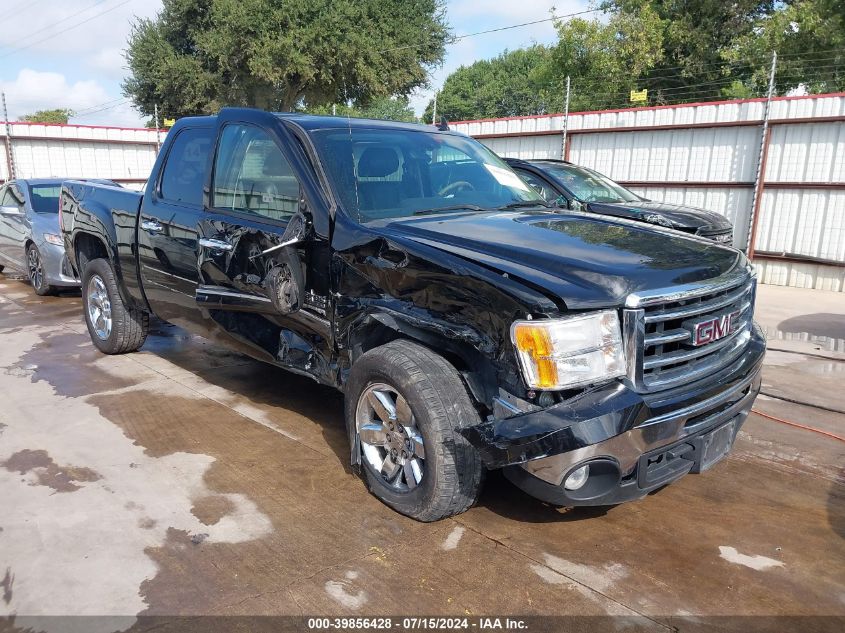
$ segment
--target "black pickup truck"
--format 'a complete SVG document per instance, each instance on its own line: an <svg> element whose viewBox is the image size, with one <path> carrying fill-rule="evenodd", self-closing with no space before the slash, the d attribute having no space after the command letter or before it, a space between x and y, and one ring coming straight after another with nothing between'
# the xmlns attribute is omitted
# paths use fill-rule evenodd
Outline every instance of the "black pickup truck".
<svg viewBox="0 0 845 633"><path fill-rule="evenodd" d="M688 473L706 470L728 452L758 393L765 341L752 321L756 279L745 257L735 250L695 236L670 235L633 221L551 208L503 162L471 137L419 125L224 108L218 116L181 119L170 131L143 195L108 186L72 181L63 185L61 225L69 259L82 278L84 314L93 343L106 354L130 352L143 346L150 315L343 391L351 461L373 494L400 512L420 520L434 520L466 510L477 498L486 469L502 469L510 480L533 496L558 505L607 505L638 498Z"/></svg>

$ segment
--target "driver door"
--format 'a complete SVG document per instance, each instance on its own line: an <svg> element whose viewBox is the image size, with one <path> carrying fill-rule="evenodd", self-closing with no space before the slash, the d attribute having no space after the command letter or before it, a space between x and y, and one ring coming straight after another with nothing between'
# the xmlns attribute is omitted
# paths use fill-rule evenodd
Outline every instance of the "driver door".
<svg viewBox="0 0 845 633"><path fill-rule="evenodd" d="M319 269L321 241L307 233L310 211L298 175L292 166L291 154L278 137L257 125L238 122L224 123L220 132L208 195L208 207L199 226L199 259L200 283L196 291L196 303L229 339L228 343L254 356L311 376L327 370L332 336L328 312L328 290L319 282L328 273Z"/></svg>

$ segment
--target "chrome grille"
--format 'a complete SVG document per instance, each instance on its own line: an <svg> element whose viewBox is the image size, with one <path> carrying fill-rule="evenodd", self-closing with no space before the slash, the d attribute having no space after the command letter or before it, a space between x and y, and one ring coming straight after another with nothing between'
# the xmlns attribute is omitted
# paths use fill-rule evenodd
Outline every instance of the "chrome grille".
<svg viewBox="0 0 845 633"><path fill-rule="evenodd" d="M743 269L706 284L692 284L684 288L629 296L624 313L625 339L629 379L638 391L657 391L690 382L710 374L733 362L742 352L750 338L756 283L748 272ZM694 323L735 313L731 330L723 337L697 346L692 344Z"/></svg>

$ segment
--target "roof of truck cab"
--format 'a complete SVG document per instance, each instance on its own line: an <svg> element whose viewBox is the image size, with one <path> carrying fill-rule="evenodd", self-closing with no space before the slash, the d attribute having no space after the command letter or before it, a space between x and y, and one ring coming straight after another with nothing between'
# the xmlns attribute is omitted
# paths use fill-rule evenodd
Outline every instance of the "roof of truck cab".
<svg viewBox="0 0 845 633"><path fill-rule="evenodd" d="M434 125L352 117L315 115L299 113L273 113L281 119L293 122L308 132L325 129L394 129L414 131L439 132L438 128ZM454 134L459 134L458 132L450 131Z"/></svg>

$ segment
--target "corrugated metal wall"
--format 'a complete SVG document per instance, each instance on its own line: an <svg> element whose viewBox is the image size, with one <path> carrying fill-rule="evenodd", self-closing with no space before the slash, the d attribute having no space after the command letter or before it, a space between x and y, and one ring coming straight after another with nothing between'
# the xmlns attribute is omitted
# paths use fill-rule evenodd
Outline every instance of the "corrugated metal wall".
<svg viewBox="0 0 845 633"><path fill-rule="evenodd" d="M11 144L15 175L20 178L52 177L65 178L99 178L112 179L130 188L140 188L147 179L156 158L156 131L147 129L97 127L87 126L33 124L16 122L11 124ZM10 177L5 145L0 160L0 178L4 181ZM4 144L8 142L5 125L0 123L0 137Z"/></svg>
<svg viewBox="0 0 845 633"><path fill-rule="evenodd" d="M750 227L755 188L760 191L754 245L755 261L763 281L769 283L845 291L845 94L779 98L773 100L769 114L770 134L765 149L765 173L760 182L757 178L765 103L762 99L570 114L566 147L562 140L563 116L555 115L452 123L449 127L478 138L502 156L525 158L564 158L598 170L648 198L700 207L725 215L734 223L734 246L745 248Z"/></svg>

